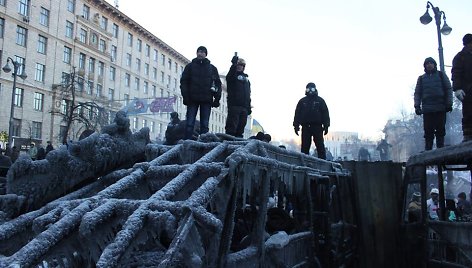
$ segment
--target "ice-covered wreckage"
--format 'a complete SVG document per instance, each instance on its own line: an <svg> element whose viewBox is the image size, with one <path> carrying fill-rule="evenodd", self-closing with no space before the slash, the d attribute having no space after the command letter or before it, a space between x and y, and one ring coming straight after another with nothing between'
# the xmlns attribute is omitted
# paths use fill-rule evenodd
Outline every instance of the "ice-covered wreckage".
<svg viewBox="0 0 472 268"><path fill-rule="evenodd" d="M8 175L8 194L1 197L3 221L0 226L0 266L33 267L42 265L48 267L189 267L302 267L315 267L321 263L342 264L349 261L345 256L353 256L352 238L348 229L354 226L336 212L330 211L332 206L340 204L337 195L348 190L349 173L338 164L280 148L257 140L236 139L223 134L202 134L198 141L183 141L173 146L149 143L148 129L143 129L134 135L129 132L129 120L124 115L101 134L95 134L67 147L63 146L42 161L23 159L15 163ZM333 260L334 252L344 257ZM289 207L294 217L287 216Z"/></svg>
<svg viewBox="0 0 472 268"><path fill-rule="evenodd" d="M410 157L406 164L403 191L403 212L401 228L402 234L402 253L409 267L420 267L425 265L429 267L472 267L472 228L471 215L460 215L456 208L453 200L455 196L450 194L447 188L454 180L456 172L463 175L472 176L472 141L421 153ZM438 219L432 219L428 216L427 205L427 200L430 196L431 184L439 189L439 200ZM418 209L411 205L414 195L418 196L420 205Z"/></svg>

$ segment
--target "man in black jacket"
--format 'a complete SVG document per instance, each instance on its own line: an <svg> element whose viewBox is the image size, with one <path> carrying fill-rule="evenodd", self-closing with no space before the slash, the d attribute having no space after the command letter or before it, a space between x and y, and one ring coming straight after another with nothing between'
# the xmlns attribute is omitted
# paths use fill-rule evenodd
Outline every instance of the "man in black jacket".
<svg viewBox="0 0 472 268"><path fill-rule="evenodd" d="M472 34L468 33L463 38L463 42L464 48L454 57L452 65L452 77L454 94L462 103L462 115L463 113L462 125L464 142L472 140Z"/></svg>
<svg viewBox="0 0 472 268"><path fill-rule="evenodd" d="M446 132L445 128L446 120L446 112L452 111L452 93L451 84L448 77L443 73L437 70L437 66L436 62L433 58L429 57L425 59L423 66L424 66L425 74L419 76L417 82L414 94L414 101L415 113L419 115L423 114L423 118L425 145L425 150L432 150L434 138L436 137L436 147L439 148L444 147L444 139Z"/></svg>
<svg viewBox="0 0 472 268"><path fill-rule="evenodd" d="M248 75L244 73L246 63L244 59L238 58L238 56L234 56L231 60L232 64L226 77L227 85L227 94L228 114L225 127L226 133L233 136L242 138L243 136L245 126L247 122L247 117L252 113L251 108L251 99L250 97L251 93L250 82L248 79Z"/></svg>
<svg viewBox="0 0 472 268"><path fill-rule="evenodd" d="M211 107L218 107L221 96L221 80L220 80L217 68L211 64L207 58L207 49L201 45L197 50L197 57L190 63L186 66L182 74L180 82L181 93L183 98L183 103L187 106L186 119L185 139L189 139L192 138L197 113L200 108L200 135L209 132L209 119L211 111Z"/></svg>
<svg viewBox="0 0 472 268"><path fill-rule="evenodd" d="M301 124L302 128L301 147L301 153L309 154L312 136L316 147L318 158L326 159L326 150L324 144L323 134L327 135L330 124L329 110L324 100L318 96L318 92L314 83L310 82L306 87L305 97L299 100L295 112L294 120L293 124L295 132L298 137Z"/></svg>

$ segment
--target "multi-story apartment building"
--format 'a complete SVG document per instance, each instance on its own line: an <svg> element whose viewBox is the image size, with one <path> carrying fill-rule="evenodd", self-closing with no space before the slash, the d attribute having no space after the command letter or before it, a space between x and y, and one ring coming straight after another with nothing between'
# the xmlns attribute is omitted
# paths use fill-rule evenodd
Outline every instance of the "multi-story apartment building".
<svg viewBox="0 0 472 268"><path fill-rule="evenodd" d="M113 6L102 0L8 0L0 0L0 61L2 66L6 64L8 58L20 63L28 75L24 81L18 77L14 91L12 73L0 72L0 130L8 133L11 102L14 104L13 137L17 143L33 141L44 142L49 139L58 145L64 132L64 123L62 116L50 112L68 108L71 96L64 93L63 87L71 81L75 81L76 91L75 97L77 102L95 101L108 115L108 121L113 120L114 114L136 98L151 101L156 98L165 97L176 97L173 109L179 113L180 118L184 119L186 110L181 98L179 81L184 68L190 61L174 49ZM168 112L148 112L130 116L131 127L134 132L145 126L149 127L152 141L162 139L170 118ZM226 93L224 89L220 107L211 111L210 132L223 132L226 119ZM86 127L80 124L73 124L68 139L75 140Z"/></svg>

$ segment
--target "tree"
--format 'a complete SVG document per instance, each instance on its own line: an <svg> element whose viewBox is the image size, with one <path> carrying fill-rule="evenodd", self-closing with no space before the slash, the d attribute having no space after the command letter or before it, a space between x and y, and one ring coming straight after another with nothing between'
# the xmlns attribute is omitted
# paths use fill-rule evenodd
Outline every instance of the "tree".
<svg viewBox="0 0 472 268"><path fill-rule="evenodd" d="M60 115L65 123L65 127L61 137L63 144L66 144L72 128L73 126L77 126L77 134L79 131L92 130L96 130L107 123L108 123L108 115L105 109L95 102L94 100L78 101L78 95L81 91L77 89L77 84L78 82L76 78L75 67L72 72L63 77L63 84L55 87L60 89L60 93L62 100L62 104L60 109L52 109L50 113L54 115Z"/></svg>

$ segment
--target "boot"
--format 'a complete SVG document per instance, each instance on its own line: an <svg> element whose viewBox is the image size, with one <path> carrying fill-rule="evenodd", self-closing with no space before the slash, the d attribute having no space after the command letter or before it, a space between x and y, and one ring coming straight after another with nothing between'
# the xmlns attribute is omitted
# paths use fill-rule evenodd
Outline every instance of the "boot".
<svg viewBox="0 0 472 268"><path fill-rule="evenodd" d="M440 137L436 136L436 146L437 148L441 148L444 147L444 136Z"/></svg>
<svg viewBox="0 0 472 268"><path fill-rule="evenodd" d="M426 151L431 150L432 150L433 142L433 138L425 138L425 149Z"/></svg>

